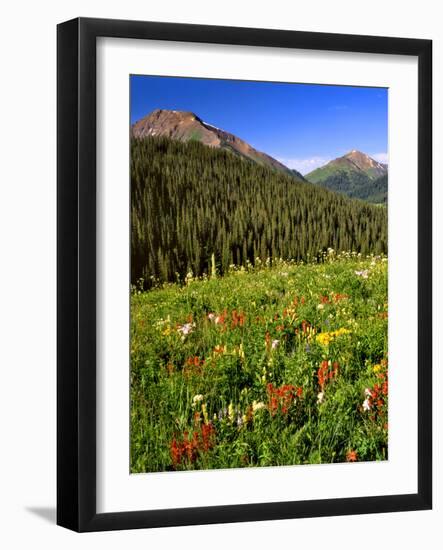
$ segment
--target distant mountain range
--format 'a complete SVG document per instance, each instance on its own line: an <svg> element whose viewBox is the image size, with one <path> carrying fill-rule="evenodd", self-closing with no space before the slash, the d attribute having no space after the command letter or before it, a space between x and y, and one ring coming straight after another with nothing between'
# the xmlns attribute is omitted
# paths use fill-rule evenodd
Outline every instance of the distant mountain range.
<svg viewBox="0 0 443 550"><path fill-rule="evenodd" d="M366 154L356 150L353 150L343 156L333 160L309 173L304 177L309 181L323 186L329 189L346 195L353 198L358 198L368 202L379 203L387 203L388 168L386 164L380 163Z"/></svg>
<svg viewBox="0 0 443 550"><path fill-rule="evenodd" d="M267 154L257 150L243 140L231 133L205 122L193 112L157 109L135 123L132 127L132 135L137 138L157 136L162 136L185 142L195 140L211 147L228 150L236 155L253 161L263 166L267 166L284 173L292 175L296 179L304 181L303 177L299 172L291 170L283 164Z"/></svg>
<svg viewBox="0 0 443 550"><path fill-rule="evenodd" d="M161 136L184 142L196 141L213 148L227 150L240 157L291 176L298 182L308 182L317 184L339 193L373 203L387 203L388 170L387 165L378 162L366 154L356 150L351 151L343 156L333 160L304 176L296 170L289 168L279 161L263 152L257 150L240 138L231 133L205 122L193 112L157 109L132 125L131 131L133 137L138 138Z"/></svg>

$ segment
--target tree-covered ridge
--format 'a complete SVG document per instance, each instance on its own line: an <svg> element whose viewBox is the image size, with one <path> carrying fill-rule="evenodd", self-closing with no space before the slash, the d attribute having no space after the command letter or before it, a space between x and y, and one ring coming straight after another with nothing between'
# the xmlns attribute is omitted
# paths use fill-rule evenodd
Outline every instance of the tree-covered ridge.
<svg viewBox="0 0 443 550"><path fill-rule="evenodd" d="M352 198L357 198L369 202L378 204L387 202L388 186L388 170L387 165L379 162L360 151L353 150L343 156L333 160L306 175L306 179L311 182L318 184L329 189L346 195Z"/></svg>
<svg viewBox="0 0 443 550"><path fill-rule="evenodd" d="M388 189L388 174L383 175L372 181L366 174L354 172L339 171L332 174L318 184L335 192L341 193L352 198L360 199L375 204L383 204L387 203Z"/></svg>
<svg viewBox="0 0 443 550"><path fill-rule="evenodd" d="M219 273L225 272L230 264L244 265L248 262L254 264L257 257L263 260L277 258L300 260L315 257L319 252L329 247L345 251L350 250L363 253L387 253L387 214L385 209L344 197L308 183L298 183L291 177L219 149L213 149L195 141L183 142L166 138L131 139L131 279L134 284L143 279L148 288L151 280L170 281L184 278L190 270L195 275L208 274L212 253Z"/></svg>

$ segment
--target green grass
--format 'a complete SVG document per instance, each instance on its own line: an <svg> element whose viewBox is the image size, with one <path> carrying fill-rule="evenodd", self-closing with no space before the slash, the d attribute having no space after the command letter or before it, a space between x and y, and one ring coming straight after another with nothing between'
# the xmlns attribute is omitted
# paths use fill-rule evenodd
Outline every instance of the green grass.
<svg viewBox="0 0 443 550"><path fill-rule="evenodd" d="M347 174L352 175L355 170L351 169L349 165L342 163L338 168L336 164L329 164L316 169L306 175L307 179L312 183L320 183L322 182L331 176L333 176L339 172Z"/></svg>
<svg viewBox="0 0 443 550"><path fill-rule="evenodd" d="M387 459L387 258L360 258L355 255L330 253L322 264L298 264L287 262L232 270L223 277L207 277L197 280L189 275L185 286L170 284L145 292L133 291L131 297L131 472L150 472L170 470L268 466L340 462L350 460L369 461Z"/></svg>

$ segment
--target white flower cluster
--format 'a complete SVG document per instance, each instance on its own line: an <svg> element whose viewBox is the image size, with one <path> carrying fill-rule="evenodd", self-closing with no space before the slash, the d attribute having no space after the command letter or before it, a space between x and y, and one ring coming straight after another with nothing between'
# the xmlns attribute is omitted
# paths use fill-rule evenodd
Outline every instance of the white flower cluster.
<svg viewBox="0 0 443 550"><path fill-rule="evenodd" d="M192 406L193 408L196 407L197 404L203 400L203 396L202 394L198 394L194 396L192 402Z"/></svg>
<svg viewBox="0 0 443 550"><path fill-rule="evenodd" d="M371 396L371 392L369 388L366 388L365 391L365 399L362 405L364 411L366 412L370 410L371 408L371 404L370 400Z"/></svg>
<svg viewBox="0 0 443 550"><path fill-rule="evenodd" d="M355 274L360 277L364 279L367 279L369 275L369 271L366 269L365 270L357 271L355 271Z"/></svg>
<svg viewBox="0 0 443 550"><path fill-rule="evenodd" d="M222 321L221 317L220 316L215 314L216 313L209 313L207 316L208 320L211 322L212 322L217 325L218 324Z"/></svg>
<svg viewBox="0 0 443 550"><path fill-rule="evenodd" d="M182 325L180 325L177 329L177 331L181 333L183 339L189 334L192 332L195 327L195 323L186 323Z"/></svg>

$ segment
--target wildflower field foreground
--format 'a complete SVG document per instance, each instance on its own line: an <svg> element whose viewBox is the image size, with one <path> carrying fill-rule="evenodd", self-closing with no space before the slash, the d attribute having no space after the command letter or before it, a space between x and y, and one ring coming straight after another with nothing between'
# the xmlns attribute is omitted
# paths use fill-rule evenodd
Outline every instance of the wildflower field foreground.
<svg viewBox="0 0 443 550"><path fill-rule="evenodd" d="M362 258L354 254L335 255L331 250L323 263L301 264L281 261L231 270L222 277L215 276L194 279L189 274L184 285L169 284L144 292L133 289L131 296L131 473L179 470L270 466L383 460L387 459L388 424L387 413L388 385L387 362L387 257Z"/></svg>

